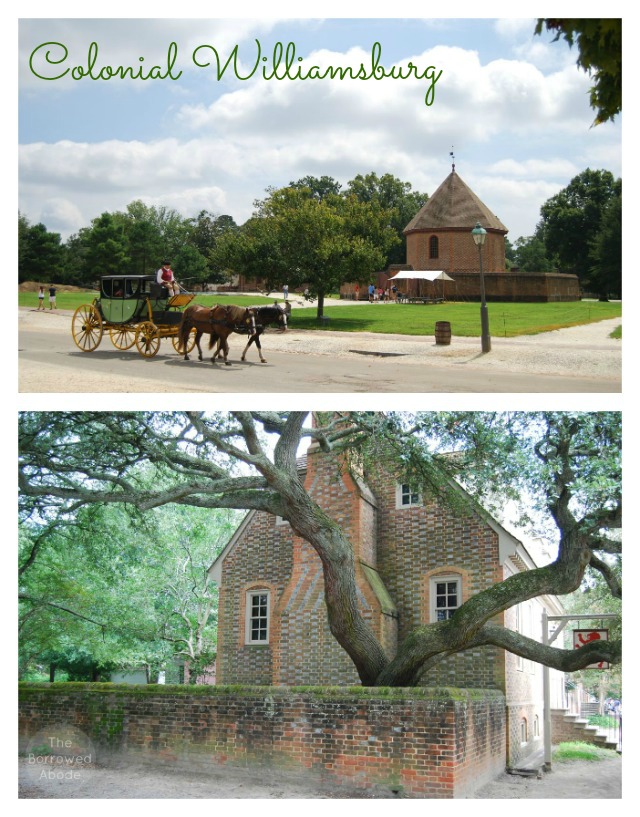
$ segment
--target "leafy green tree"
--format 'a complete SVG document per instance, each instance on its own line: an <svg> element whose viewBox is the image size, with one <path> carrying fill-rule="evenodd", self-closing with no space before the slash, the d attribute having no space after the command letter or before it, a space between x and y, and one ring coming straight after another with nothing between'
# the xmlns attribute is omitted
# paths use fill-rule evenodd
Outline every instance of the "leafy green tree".
<svg viewBox="0 0 640 817"><path fill-rule="evenodd" d="M324 175L318 178L308 175L295 182L290 182L288 187L295 189L305 189L311 192L312 197L320 201L325 199L330 196L335 196L340 193L342 185L333 178Z"/></svg>
<svg viewBox="0 0 640 817"><path fill-rule="evenodd" d="M593 238L590 245L590 252L591 266L588 278L589 287L599 294L601 300L607 300L611 296L621 298L622 288L622 199L621 195L614 195L604 207L598 232Z"/></svg>
<svg viewBox="0 0 640 817"><path fill-rule="evenodd" d="M173 258L178 251L187 241L190 229L188 220L184 218L174 209L164 206L153 206L145 205L141 200L136 200L128 205L124 214L117 214L125 219L125 223L130 224L140 222L148 223L156 233L157 239L153 247L156 257L147 259L149 267L154 270L158 268L163 260L168 259L173 262Z"/></svg>
<svg viewBox="0 0 640 817"><path fill-rule="evenodd" d="M187 289L194 289L199 284L203 287L206 282L210 280L210 271L206 259L194 245L186 244L175 254L172 265L177 281Z"/></svg>
<svg viewBox="0 0 640 817"><path fill-rule="evenodd" d="M376 203L361 203L353 196L330 196L320 199L307 187L276 190L261 204L261 211L268 224L259 228L261 237L269 242L271 258L281 278L277 285L307 286L318 298L317 314L319 318L323 316L325 296L338 289L344 281L363 280L383 264L386 250L396 240L393 231L388 225L388 214Z"/></svg>
<svg viewBox="0 0 640 817"><path fill-rule="evenodd" d="M588 168L572 179L566 187L543 204L541 208L541 218L535 234L543 240L548 258L557 258L559 271L577 274L582 283L588 281L592 264L591 245L601 228L601 222L606 208L611 199L620 195L621 180L615 180L611 172L604 170L592 170Z"/></svg>
<svg viewBox="0 0 640 817"><path fill-rule="evenodd" d="M569 673L601 660L621 662L621 641L593 642L576 651L544 645L495 623L495 617L511 606L545 594L564 596L580 587L588 566L601 576L610 594L621 599L621 586L608 564L621 558L621 488L621 416L614 412L546 412L524 413L453 412L416 414L372 412L316 413L314 425L307 425L307 412L250 412L219 413L183 412L172 413L30 412L20 414L19 481L22 519L65 519L94 504L137 509L143 513L165 505L261 510L282 517L316 550L323 564L326 604L331 632L352 660L364 685L412 686L418 683L444 657L489 644ZM300 483L296 462L302 440L310 440L366 477L369 470L393 467L406 480L446 502L465 501L452 486L452 479L462 480L469 495L485 502L503 503L526 494L526 507L544 515L557 534L558 556L551 564L508 577L465 601L449 621L418 626L390 659L358 609L353 548L347 532L326 515ZM151 486L146 476L152 464L156 478Z"/></svg>
<svg viewBox="0 0 640 817"><path fill-rule="evenodd" d="M516 266L523 271L544 272L553 270L554 266L551 260L547 257L545 244L541 239L535 236L521 237L517 239L514 246L513 259Z"/></svg>
<svg viewBox="0 0 640 817"><path fill-rule="evenodd" d="M130 509L114 506L91 506L82 509L70 520L25 517L21 528L20 551L20 666L23 677L33 666L48 665L52 676L57 669L71 677L95 680L116 667L129 668L146 667L151 678L175 656L188 659L192 680L215 660L217 591L209 582L207 568L232 531L235 518L234 512L222 511L213 514L196 509L163 507L143 516Z"/></svg>
<svg viewBox="0 0 640 817"><path fill-rule="evenodd" d="M127 271L132 274L141 275L153 274L164 259L160 258L163 241L157 226L148 221L139 219L127 224L126 231L128 242L130 262Z"/></svg>
<svg viewBox="0 0 640 817"><path fill-rule="evenodd" d="M30 225L26 217L19 214L18 245L18 272L19 282L31 280L45 283L62 282L64 274L64 247L61 242L61 236L56 233L49 232L43 224Z"/></svg>
<svg viewBox="0 0 640 817"><path fill-rule="evenodd" d="M206 282L221 283L226 280L226 265L218 261L220 254L217 250L218 243L225 237L232 243L238 231L238 226L233 218L228 215L216 215L205 210L201 210L196 219L189 219L188 246L196 249L201 257L205 259L205 268L199 267L199 272L194 273L195 279L204 285Z"/></svg>
<svg viewBox="0 0 640 817"><path fill-rule="evenodd" d="M290 268L286 247L281 242L280 224L277 219L264 216L253 216L238 231L228 231L218 239L215 249L211 254L212 263L220 269L232 270L248 277L263 280L269 293L288 281Z"/></svg>
<svg viewBox="0 0 640 817"><path fill-rule="evenodd" d="M406 241L403 234L404 229L428 200L428 194L413 191L410 183L404 182L388 173L379 177L372 172L364 176L359 174L347 184L347 193L355 195L358 200L364 203L376 204L388 213L389 223L395 232L398 240L388 248L385 269L389 264L404 263L406 259Z"/></svg>
<svg viewBox="0 0 640 817"><path fill-rule="evenodd" d="M594 124L599 124L615 118L622 110L622 22L620 18L549 19L539 18L534 32L540 35L544 29L555 32L554 42L563 37L571 48L576 43L578 50L577 65L594 78L590 94L590 105L597 113Z"/></svg>
<svg viewBox="0 0 640 817"><path fill-rule="evenodd" d="M105 212L100 216L93 220L91 226L83 235L86 248L86 263L93 280L97 280L101 275L122 273L127 271L130 263L129 244L122 221L110 213Z"/></svg>

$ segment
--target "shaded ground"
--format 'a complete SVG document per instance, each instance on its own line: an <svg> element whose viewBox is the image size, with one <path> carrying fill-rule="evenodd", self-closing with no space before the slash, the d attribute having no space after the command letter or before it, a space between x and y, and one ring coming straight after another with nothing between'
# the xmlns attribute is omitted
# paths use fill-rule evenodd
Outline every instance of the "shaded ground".
<svg viewBox="0 0 640 817"><path fill-rule="evenodd" d="M485 799L620 799L622 795L622 760L618 755L610 759L595 761L573 761L553 764L551 772L542 775L540 779L533 777L525 777L504 773L496 780L484 786L474 794L474 798Z"/></svg>
<svg viewBox="0 0 640 817"><path fill-rule="evenodd" d="M26 759L20 760L20 776L19 797L30 799L339 799L360 799L393 798L390 794L345 788L335 789L320 785L312 778L290 778L267 770L255 771L220 767L207 773L176 771L132 765L78 769L78 779L67 781L39 781L33 769L28 767ZM600 761L576 761L554 764L553 770L539 778L503 774L495 781L482 787L474 794L473 799L620 799L622 795L622 764L620 756Z"/></svg>

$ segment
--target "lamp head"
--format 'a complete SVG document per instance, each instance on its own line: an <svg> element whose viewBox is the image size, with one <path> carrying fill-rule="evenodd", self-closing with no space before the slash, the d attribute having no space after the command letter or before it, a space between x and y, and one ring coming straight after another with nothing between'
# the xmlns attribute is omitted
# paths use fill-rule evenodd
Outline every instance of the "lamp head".
<svg viewBox="0 0 640 817"><path fill-rule="evenodd" d="M474 242L478 246L482 246L485 241L487 233L485 229L477 222L476 226L471 230Z"/></svg>

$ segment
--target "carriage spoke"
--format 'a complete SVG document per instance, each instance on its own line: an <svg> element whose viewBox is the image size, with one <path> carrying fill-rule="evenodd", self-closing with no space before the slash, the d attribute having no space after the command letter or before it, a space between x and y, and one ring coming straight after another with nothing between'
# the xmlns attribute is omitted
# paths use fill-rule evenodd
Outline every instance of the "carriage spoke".
<svg viewBox="0 0 640 817"><path fill-rule="evenodd" d="M135 337L135 344L140 354L144 357L150 358L156 355L160 347L160 338L157 326L148 320L139 325Z"/></svg>
<svg viewBox="0 0 640 817"><path fill-rule="evenodd" d="M117 348L124 351L129 349L135 344L136 330L129 326L119 326L117 327L111 327L109 330L110 338L113 345Z"/></svg>
<svg viewBox="0 0 640 817"><path fill-rule="evenodd" d="M98 346L101 340L103 332L103 325L101 316L97 309L93 305L85 304L77 308L72 319L72 333L75 344L82 352L90 352L95 350Z"/></svg>

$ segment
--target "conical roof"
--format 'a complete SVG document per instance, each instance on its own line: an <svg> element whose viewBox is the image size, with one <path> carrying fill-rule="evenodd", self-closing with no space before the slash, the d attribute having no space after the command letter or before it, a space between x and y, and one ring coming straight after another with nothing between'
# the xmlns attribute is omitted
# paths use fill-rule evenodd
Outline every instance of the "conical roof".
<svg viewBox="0 0 640 817"><path fill-rule="evenodd" d="M442 183L404 230L404 235L410 232L437 229L463 228L470 230L479 222L486 229L491 229L506 233L507 229L466 184L454 170Z"/></svg>

